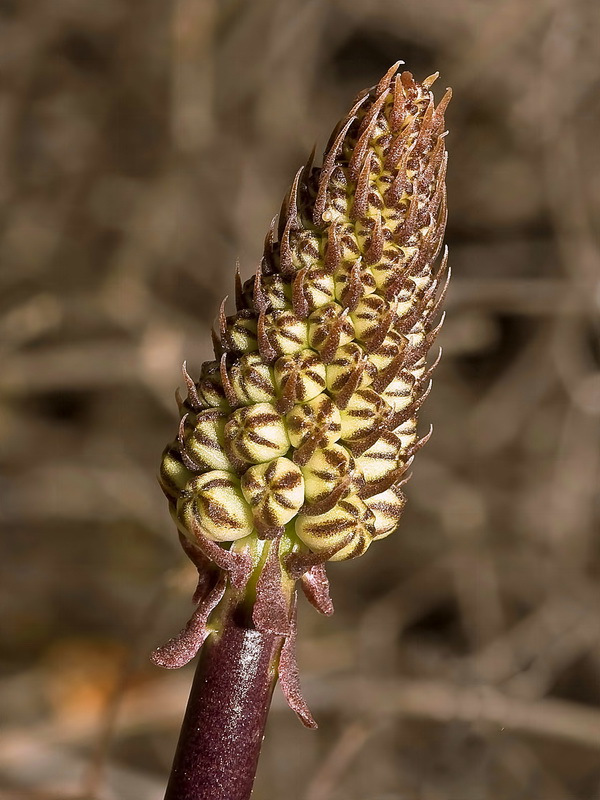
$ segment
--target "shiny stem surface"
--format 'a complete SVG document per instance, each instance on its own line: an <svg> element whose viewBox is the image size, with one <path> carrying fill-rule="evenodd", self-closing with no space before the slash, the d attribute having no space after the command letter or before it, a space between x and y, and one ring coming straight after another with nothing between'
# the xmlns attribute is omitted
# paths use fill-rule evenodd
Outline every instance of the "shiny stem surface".
<svg viewBox="0 0 600 800"><path fill-rule="evenodd" d="M202 647L164 800L248 800L251 794L274 685L276 680L276 668L284 637L245 627L229 614L219 634L212 634Z"/></svg>

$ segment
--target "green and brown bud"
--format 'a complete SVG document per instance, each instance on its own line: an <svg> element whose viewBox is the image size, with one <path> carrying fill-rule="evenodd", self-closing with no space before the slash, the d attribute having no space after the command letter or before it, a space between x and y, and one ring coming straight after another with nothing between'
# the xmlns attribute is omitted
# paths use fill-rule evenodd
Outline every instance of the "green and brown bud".
<svg viewBox="0 0 600 800"><path fill-rule="evenodd" d="M211 541L233 558L246 549L256 574L279 558L282 585L327 560L338 561L362 555L373 541L386 536L396 528L405 503L402 487L413 456L427 438L417 438L417 413L429 390L431 368L425 359L440 327L438 310L447 284L447 259L436 269L446 221L446 164L444 112L451 96L449 90L436 108L431 90L436 74L417 84L409 72L397 73L397 64L370 91L363 92L333 133L320 167L308 166L297 173L278 220L267 236L264 255L254 276L243 284L236 278L236 311L228 317L222 305L215 338L215 361L204 363L197 383L184 371L189 396L180 405L183 417L176 442L165 451L160 480L181 531L212 558L207 549Z"/></svg>

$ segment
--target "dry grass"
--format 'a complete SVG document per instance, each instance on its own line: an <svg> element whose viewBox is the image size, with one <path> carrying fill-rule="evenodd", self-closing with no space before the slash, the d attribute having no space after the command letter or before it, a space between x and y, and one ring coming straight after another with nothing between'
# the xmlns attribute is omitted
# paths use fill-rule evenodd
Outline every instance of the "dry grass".
<svg viewBox="0 0 600 800"><path fill-rule="evenodd" d="M452 85L449 243L454 276L443 340L445 354L422 419L435 422L435 436L418 458L402 528L361 560L331 569L337 614L329 621L303 609L300 657L305 689L321 725L318 733L305 732L277 696L255 793L256 800L592 800L600 799L600 546L597 491L600 468L599 217L600 8L595 0L300 1L284 0L0 0L0 184L1 478L3 648L0 679L0 794L3 799L160 800L191 673L163 673L149 664L146 653L185 621L193 583L154 478L162 446L173 435L176 416L172 394L184 356L196 368L209 354L209 330L219 299L231 290L236 255L246 275L253 269L269 222L295 170L360 90L400 56L420 78L439 68L443 85Z"/></svg>

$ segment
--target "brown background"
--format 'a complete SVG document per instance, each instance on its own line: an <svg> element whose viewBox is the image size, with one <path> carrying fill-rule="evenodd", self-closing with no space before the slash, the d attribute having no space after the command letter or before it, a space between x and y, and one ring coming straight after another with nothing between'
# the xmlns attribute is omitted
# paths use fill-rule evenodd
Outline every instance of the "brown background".
<svg viewBox="0 0 600 800"><path fill-rule="evenodd" d="M321 729L305 732L277 694L257 783L255 800L598 800L600 793L600 550L598 511L600 385L598 212L599 208L600 4L595 0L96 0L0 0L0 366L2 654L0 664L0 795L4 798L161 799L191 674L162 672L147 661L148 651L180 628L189 612L194 572L184 561L155 476L161 450L176 430L174 395L184 357L195 371L209 355L209 330L221 296L230 292L236 255L246 276L254 269L266 231L294 172L316 140L320 147L355 95L401 57L420 79L439 68L438 98L452 84L448 237L454 276L442 342L446 352L422 415L423 430L433 420L436 434L418 458L400 531L359 560L330 568L337 614L327 621L303 606L299 655L305 690Z"/></svg>

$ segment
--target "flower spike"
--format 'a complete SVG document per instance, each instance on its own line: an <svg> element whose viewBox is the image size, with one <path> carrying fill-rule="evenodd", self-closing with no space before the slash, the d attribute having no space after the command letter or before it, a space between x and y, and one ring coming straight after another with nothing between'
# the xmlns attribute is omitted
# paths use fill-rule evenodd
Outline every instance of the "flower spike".
<svg viewBox="0 0 600 800"><path fill-rule="evenodd" d="M333 613L325 562L357 558L396 529L406 501L402 490L414 457L431 435L417 436L417 415L431 388L431 374L440 356L428 367L426 357L443 323L441 308L450 275L446 251L437 267L446 221L446 137L444 115L451 96L449 89L436 107L431 88L438 76L437 72L419 82L398 61L371 90L363 91L332 134L320 167L314 166L314 152L295 176L278 219L273 219L255 275L242 283L238 266L234 278L236 313L227 317L224 300L216 317L215 360L204 364L197 382L183 365L187 399L179 398L181 421L176 439L165 449L160 480L188 554L199 570L198 609L182 633L156 652L155 661L167 667L180 666L194 655L225 608L245 608L247 624L259 635L280 637L279 678L287 701L307 726L316 726L300 692L295 654L297 581L310 603L325 615Z"/></svg>

